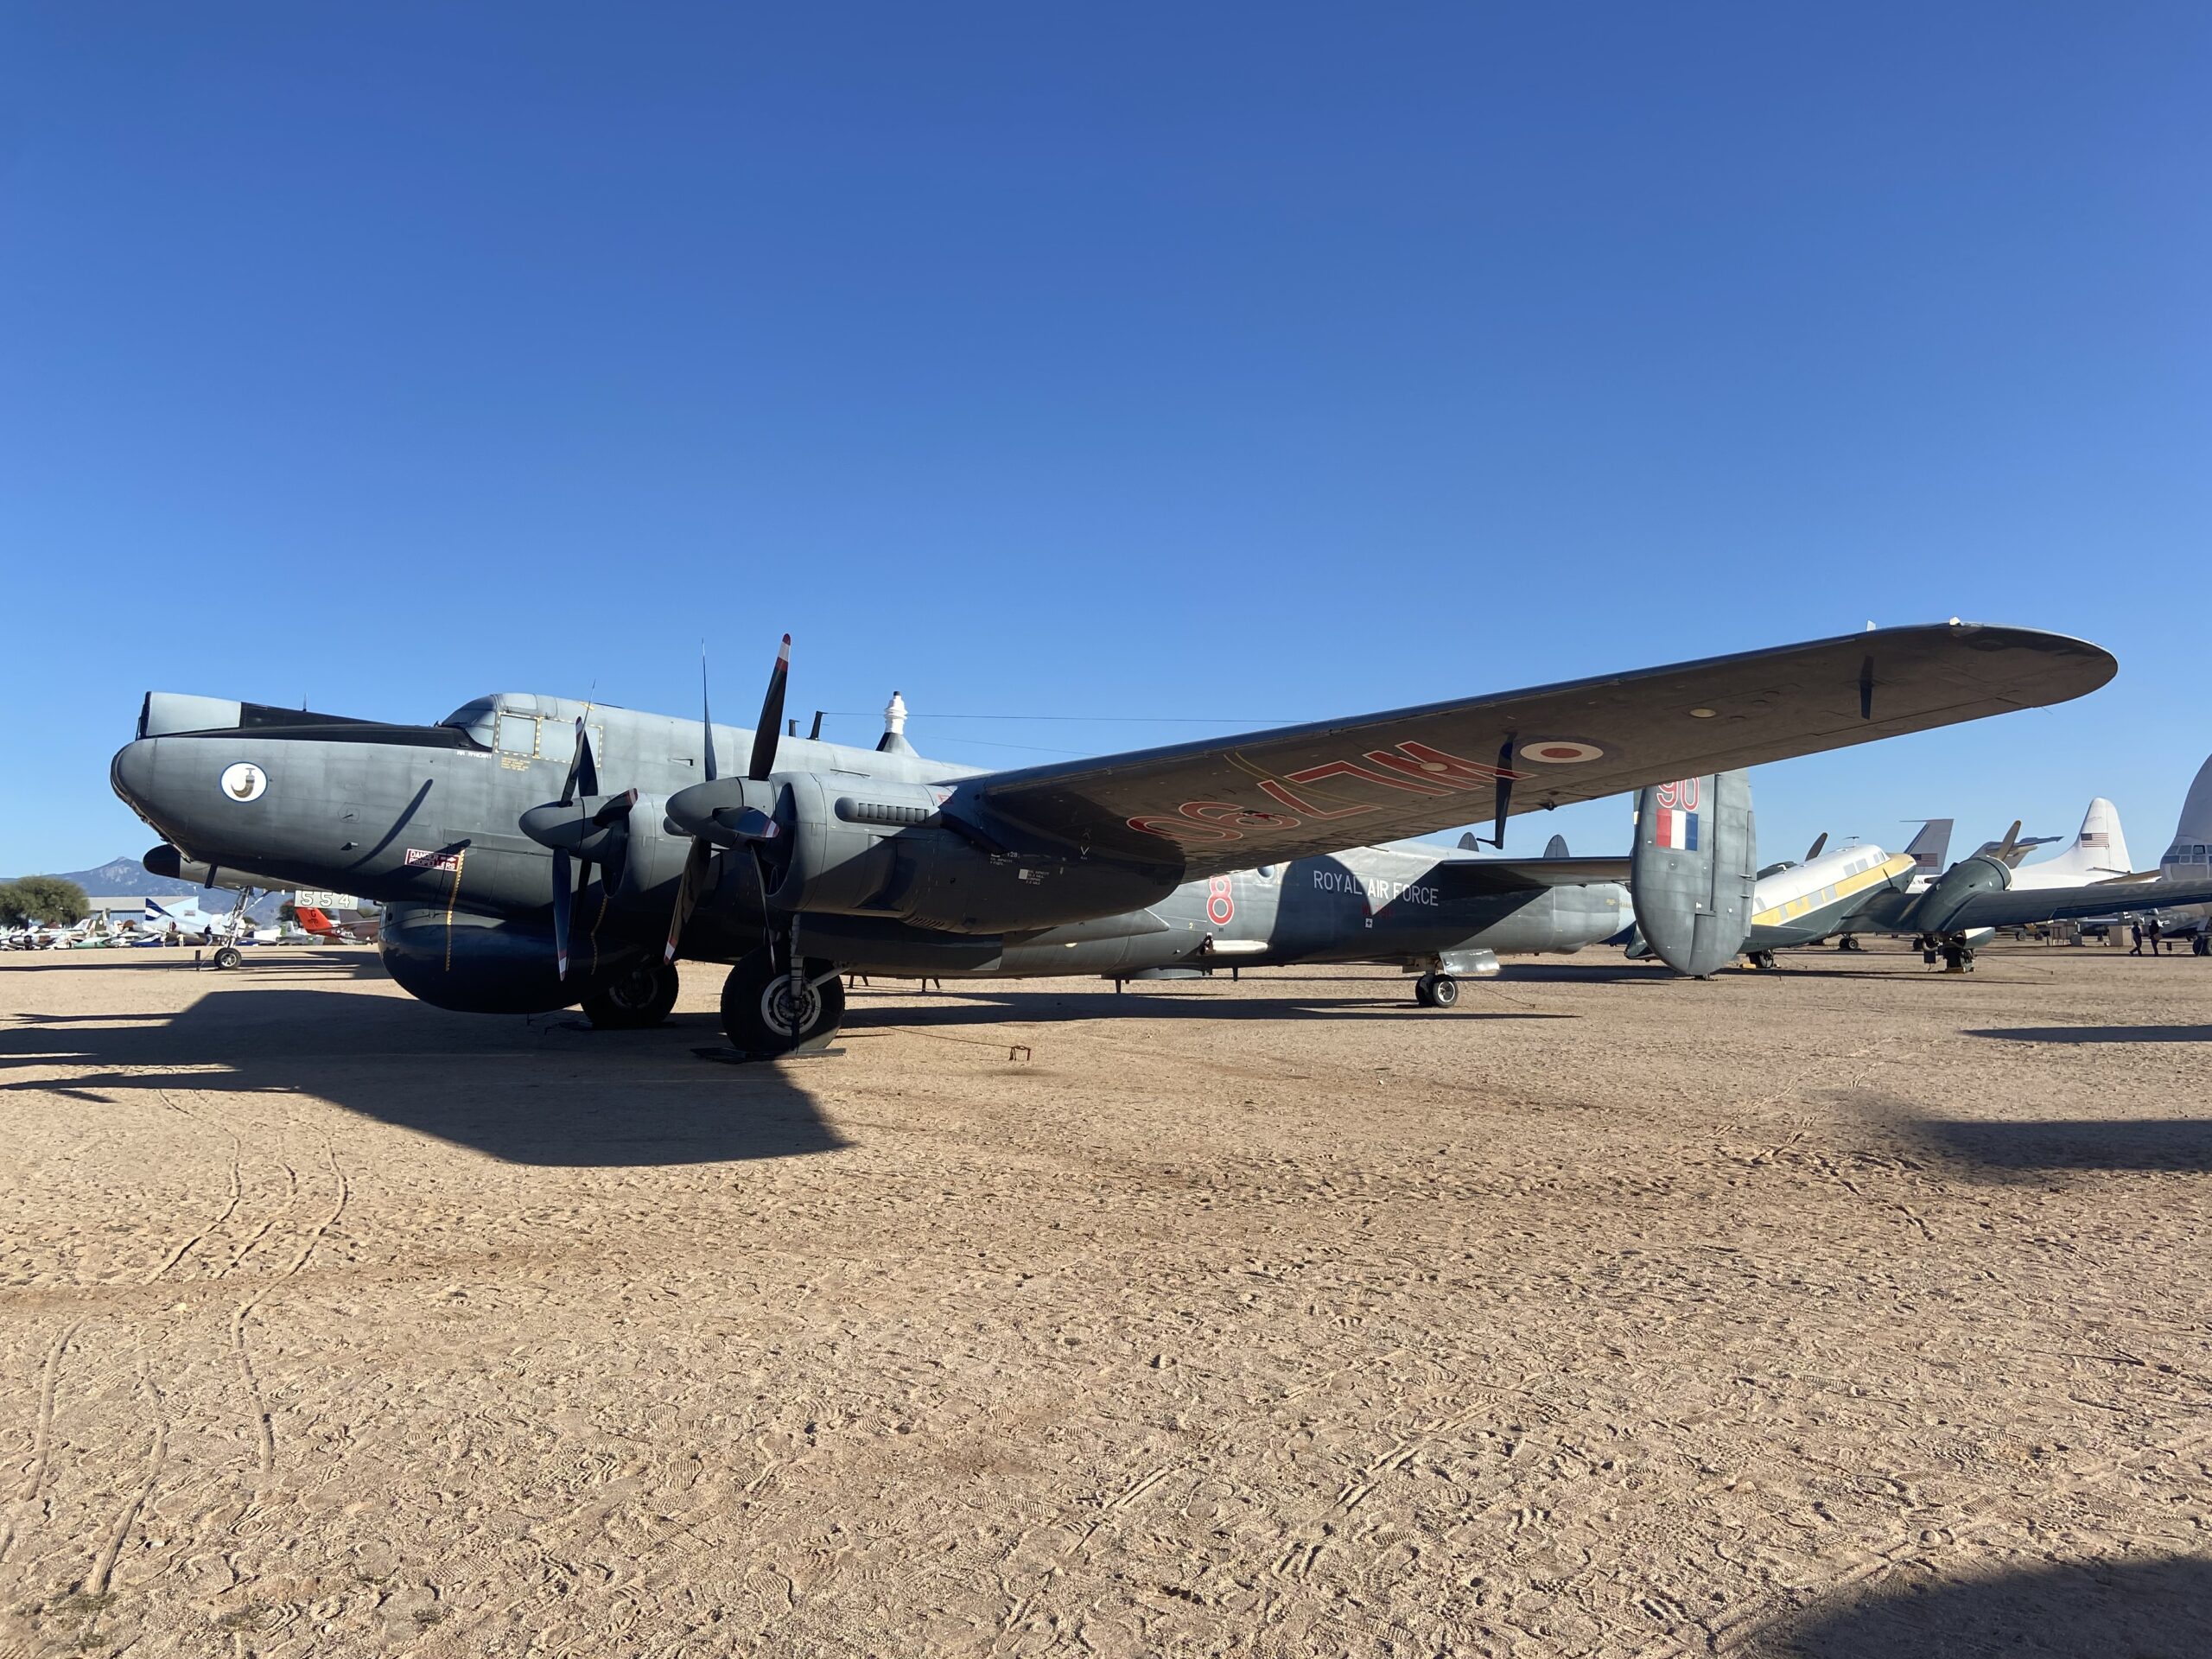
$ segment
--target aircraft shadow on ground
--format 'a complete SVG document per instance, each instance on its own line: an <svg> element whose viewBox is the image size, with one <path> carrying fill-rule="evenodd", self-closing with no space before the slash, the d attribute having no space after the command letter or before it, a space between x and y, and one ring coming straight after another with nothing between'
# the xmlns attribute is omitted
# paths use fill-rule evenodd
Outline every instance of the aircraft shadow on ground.
<svg viewBox="0 0 2212 1659"><path fill-rule="evenodd" d="M1919 1118L1898 1125L1937 1153L1999 1172L2076 1171L2148 1171L2190 1173L2212 1171L2212 1119L2169 1118L2144 1120L1981 1121Z"/></svg>
<svg viewBox="0 0 2212 1659"><path fill-rule="evenodd" d="M0 968L10 973L98 969L101 972L156 970L216 973L213 967L194 966L191 950L149 947L94 950L53 950L0 955ZM372 951L316 950L296 947L263 946L248 949L245 966L235 972L257 977L272 974L330 978L385 978L379 957Z"/></svg>
<svg viewBox="0 0 2212 1659"><path fill-rule="evenodd" d="M2105 1026L1969 1029L1961 1033L1967 1036L2012 1042L2075 1045L2146 1043L2212 1042L2212 1025L2193 1026Z"/></svg>
<svg viewBox="0 0 2212 1659"><path fill-rule="evenodd" d="M410 1001L303 986L266 987L226 978L176 1015L48 1016L0 1029L0 1092L40 1090L99 1106L143 1091L192 1090L302 1095L518 1164L559 1166L644 1166L779 1158L836 1150L844 1145L788 1071L823 1061L721 1066L702 1063L694 1052L724 1040L712 1015L682 1015L655 1032L592 1033L575 1015L536 1020L447 1014ZM54 1081L4 1075L49 1066L92 1067L90 1073Z"/></svg>
<svg viewBox="0 0 2212 1659"><path fill-rule="evenodd" d="M1896 1583L1834 1606L1815 1605L1783 1627L1768 1632L1753 1649L1765 1659L1894 1659L1903 1655L2004 1655L2034 1659L2177 1659L2212 1652L2212 1562L2185 1557L2157 1558L2044 1566L1966 1581Z"/></svg>
<svg viewBox="0 0 2212 1659"><path fill-rule="evenodd" d="M1116 1016L1152 1019L1225 1020L1345 1019L1422 1020L1576 1019L1573 1014L1481 1007L1478 990L1465 989L1457 1010L1423 1010L1413 1004L1409 990L1404 997L1378 998L1327 995L1262 998L1208 995L1202 988L1175 995L1105 989L1075 992L999 992L961 982L947 988L944 1001L905 1001L893 1008L872 1004L865 986L849 995L845 1026L848 1030L989 1024L1005 1020L1045 1020ZM904 997L913 993L887 985L880 988Z"/></svg>

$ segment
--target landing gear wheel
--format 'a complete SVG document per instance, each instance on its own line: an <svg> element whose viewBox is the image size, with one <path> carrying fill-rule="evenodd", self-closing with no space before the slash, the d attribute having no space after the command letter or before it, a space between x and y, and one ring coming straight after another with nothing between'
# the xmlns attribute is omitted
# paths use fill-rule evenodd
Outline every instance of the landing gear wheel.
<svg viewBox="0 0 2212 1659"><path fill-rule="evenodd" d="M582 1008L595 1030L645 1029L662 1024L673 1007L681 988L676 966L657 963L640 965L618 977L596 994L583 1000Z"/></svg>
<svg viewBox="0 0 2212 1659"><path fill-rule="evenodd" d="M721 994L721 1016L730 1045L742 1052L763 1058L784 1054L814 1039L827 1037L840 1027L845 1008L844 987L834 963L819 959L804 960L804 988L795 996L791 975L763 949L733 966Z"/></svg>
<svg viewBox="0 0 2212 1659"><path fill-rule="evenodd" d="M242 965L243 957L239 950L234 946L226 945L216 950L212 959L214 969L226 970L238 968Z"/></svg>
<svg viewBox="0 0 2212 1659"><path fill-rule="evenodd" d="M1440 973L1432 976L1428 993L1429 1005L1440 1009L1447 1009L1455 1006L1459 999L1459 982L1452 975Z"/></svg>
<svg viewBox="0 0 2212 1659"><path fill-rule="evenodd" d="M1777 964L1773 953L1770 950L1757 950L1750 953L1748 958L1753 967L1759 972L1777 972Z"/></svg>
<svg viewBox="0 0 2212 1659"><path fill-rule="evenodd" d="M1424 1007L1434 1007L1433 991L1437 976L1431 974L1424 974L1415 980L1414 989L1416 1005Z"/></svg>

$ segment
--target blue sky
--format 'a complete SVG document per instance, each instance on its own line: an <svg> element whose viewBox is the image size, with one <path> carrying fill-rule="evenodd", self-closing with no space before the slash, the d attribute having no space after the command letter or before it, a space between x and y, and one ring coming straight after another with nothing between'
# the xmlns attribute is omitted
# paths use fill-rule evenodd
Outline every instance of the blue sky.
<svg viewBox="0 0 2212 1659"><path fill-rule="evenodd" d="M2117 651L2121 677L2084 702L1764 770L1756 781L1770 857L1824 830L1903 842L1902 818L1954 814L1962 835L2070 831L2092 793L2119 801L2139 861L2159 851L2211 734L2205 679L2212 488L2212 10L2178 6L1617 7L307 7L18 4L0 15L0 549L9 628L0 870L80 867L151 842L105 782L148 686L422 720L499 687L688 710L703 636L728 718L744 719L779 632L797 635L792 707L872 711L900 688L924 751L987 766L1172 741L1264 719L1321 717L1952 614L2077 632ZM1517 821L1512 847L1622 845L1624 802ZM872 713L827 733L872 740Z"/></svg>

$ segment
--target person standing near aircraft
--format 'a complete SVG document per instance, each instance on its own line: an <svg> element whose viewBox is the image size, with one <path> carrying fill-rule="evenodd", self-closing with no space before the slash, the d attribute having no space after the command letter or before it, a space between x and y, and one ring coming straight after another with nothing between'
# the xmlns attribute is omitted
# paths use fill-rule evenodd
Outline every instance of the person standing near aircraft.
<svg viewBox="0 0 2212 1659"><path fill-rule="evenodd" d="M2131 924L2132 947L2129 955L2138 957L2141 956L2144 939L2144 931L2140 922Z"/></svg>

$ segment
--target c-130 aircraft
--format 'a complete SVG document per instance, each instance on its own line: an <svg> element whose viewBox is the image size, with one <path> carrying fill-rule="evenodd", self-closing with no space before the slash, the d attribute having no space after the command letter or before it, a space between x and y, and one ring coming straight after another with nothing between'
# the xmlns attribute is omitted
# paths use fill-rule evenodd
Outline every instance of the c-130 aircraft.
<svg viewBox="0 0 2212 1659"><path fill-rule="evenodd" d="M921 758L894 734L874 752L783 734L788 635L753 732L530 694L480 698L434 726L402 725L157 692L111 767L116 792L165 838L148 868L208 880L345 889L386 906L381 949L392 976L413 995L446 1009L530 1014L581 1003L595 1027L658 1024L675 1002L678 956L731 964L720 1006L732 1046L763 1058L824 1043L843 1017L843 972L936 977L1124 973L1191 963L1389 960L1427 964L1431 995L1492 950L1569 949L1625 927L1600 887L1625 871L1454 859L1441 848L1342 853L1355 843L1421 836L1487 816L1499 844L1509 816L2076 697L2103 685L2118 666L2100 647L2062 634L1955 622L1853 635L1548 686L1019 770L986 772ZM1662 956L1709 973L1707 899L1675 894L1639 921Z"/></svg>

